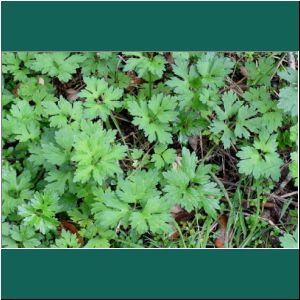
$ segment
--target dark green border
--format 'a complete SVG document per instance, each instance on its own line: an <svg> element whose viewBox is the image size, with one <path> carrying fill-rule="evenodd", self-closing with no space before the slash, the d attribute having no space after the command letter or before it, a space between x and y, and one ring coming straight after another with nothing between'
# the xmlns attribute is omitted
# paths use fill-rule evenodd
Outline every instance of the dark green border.
<svg viewBox="0 0 300 300"><path fill-rule="evenodd" d="M298 2L268 2L264 1L252 2L187 2L87 2L45 2L4 2L2 4L2 50L6 51L73 50L83 51L90 50L128 50L132 51L141 50L184 50L243 51L290 50L294 51L299 49L299 21Z"/></svg>
<svg viewBox="0 0 300 300"><path fill-rule="evenodd" d="M18 298L182 298L217 298L222 299L237 298L248 299L260 298L295 299L299 297L298 276L299 250L45 250L2 250L2 297L7 299ZM185 2L126 3L80 2L73 3L59 2L2 2L2 51L75 50L209 50L245 50L249 51L270 50L294 51L299 49L298 25L299 23L298 2L213 2L209 3Z"/></svg>
<svg viewBox="0 0 300 300"><path fill-rule="evenodd" d="M2 250L2 296L7 299L18 298L52 298L95 299L99 298L154 299L197 299L201 298L212 299L295 299L299 297L298 284L299 277L297 266L299 262L298 251L287 250L145 250Z"/></svg>

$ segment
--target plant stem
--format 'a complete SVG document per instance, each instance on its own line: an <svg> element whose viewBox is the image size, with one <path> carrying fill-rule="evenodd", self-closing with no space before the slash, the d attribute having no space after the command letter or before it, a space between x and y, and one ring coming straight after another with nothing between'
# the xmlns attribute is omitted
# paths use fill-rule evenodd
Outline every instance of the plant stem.
<svg viewBox="0 0 300 300"><path fill-rule="evenodd" d="M179 225L178 225L176 221L174 221L175 226L179 234L184 247L185 248L187 248L183 235Z"/></svg>
<svg viewBox="0 0 300 300"><path fill-rule="evenodd" d="M36 185L43 176L45 172L45 170L43 169L41 169L38 174L33 183L34 188Z"/></svg>
<svg viewBox="0 0 300 300"><path fill-rule="evenodd" d="M283 54L281 58L277 64L271 76L270 80L272 80L272 79L275 75L280 66L285 58L287 54Z"/></svg>
<svg viewBox="0 0 300 300"><path fill-rule="evenodd" d="M120 134L122 141L125 146L127 145L123 134L118 123L118 122L113 114L110 115L110 116L114 124L117 129L119 134Z"/></svg>
<svg viewBox="0 0 300 300"><path fill-rule="evenodd" d="M203 163L210 158L211 153L216 149L218 145L214 145L205 155L201 160L201 163Z"/></svg>
<svg viewBox="0 0 300 300"><path fill-rule="evenodd" d="M152 85L153 85L152 79L152 75L149 71L148 73L149 77L149 98L153 97L152 96L152 87L153 89Z"/></svg>
<svg viewBox="0 0 300 300"><path fill-rule="evenodd" d="M113 114L111 112L110 116L114 124L117 129L119 134L121 137L122 141L125 147L126 145L127 149L127 154L130 160L132 160L132 158L130 154L130 152L127 146L126 141L122 132L119 125L117 120Z"/></svg>
<svg viewBox="0 0 300 300"><path fill-rule="evenodd" d="M107 119L105 122L106 129L111 129L111 125L108 118Z"/></svg>
<svg viewBox="0 0 300 300"><path fill-rule="evenodd" d="M202 243L201 244L201 248L206 248L209 237L211 224L212 224L212 219L211 217L207 217L207 219L206 219L204 224L203 227L202 231L203 231L205 232L201 233L203 237Z"/></svg>
<svg viewBox="0 0 300 300"><path fill-rule="evenodd" d="M210 172L209 172L212 177L219 186L224 194L224 196L226 199L228 203L231 210L234 208L232 203L225 188L223 184L217 177L214 173Z"/></svg>

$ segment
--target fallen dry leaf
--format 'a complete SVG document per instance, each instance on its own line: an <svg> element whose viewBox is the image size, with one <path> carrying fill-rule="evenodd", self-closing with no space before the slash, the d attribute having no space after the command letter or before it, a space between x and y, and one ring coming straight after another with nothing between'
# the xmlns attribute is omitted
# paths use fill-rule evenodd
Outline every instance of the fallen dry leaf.
<svg viewBox="0 0 300 300"><path fill-rule="evenodd" d="M188 138L188 140L189 144L194 151L197 151L199 140L199 136L192 136Z"/></svg>
<svg viewBox="0 0 300 300"><path fill-rule="evenodd" d="M175 63L172 53L169 52L165 54L165 57L170 65Z"/></svg>
<svg viewBox="0 0 300 300"><path fill-rule="evenodd" d="M58 231L60 235L62 229L64 229L71 232L72 234L76 234L78 241L82 246L84 243L84 242L78 231L78 230L74 224L70 223L70 222L65 220L61 220L60 223Z"/></svg>
<svg viewBox="0 0 300 300"><path fill-rule="evenodd" d="M66 96L66 98L70 101L74 101L78 99L79 97L78 95L79 91L75 89L71 88L65 90Z"/></svg>
<svg viewBox="0 0 300 300"><path fill-rule="evenodd" d="M240 72L244 77L248 78L248 72L246 68L242 66L241 68L240 66Z"/></svg>
<svg viewBox="0 0 300 300"><path fill-rule="evenodd" d="M139 86L142 80L140 77L138 77L134 71L130 71L128 72L127 73L127 74L130 78L131 80L130 81L129 88L135 87Z"/></svg>
<svg viewBox="0 0 300 300"><path fill-rule="evenodd" d="M171 240L175 240L179 238L179 233L175 226L173 225L172 224L173 231L169 236L169 237Z"/></svg>
<svg viewBox="0 0 300 300"><path fill-rule="evenodd" d="M171 213L176 222L178 223L182 221L187 221L193 218L194 217L194 213L190 213L188 212L179 205L174 205L170 210ZM172 227L174 231L169 235L170 239L172 239L173 240L178 238L179 237L179 233L176 227L172 224Z"/></svg>
<svg viewBox="0 0 300 300"><path fill-rule="evenodd" d="M220 236L214 243L216 248L224 248L225 239L226 231L227 226L228 218L225 214L221 215L219 219L220 232Z"/></svg>
<svg viewBox="0 0 300 300"><path fill-rule="evenodd" d="M21 84L20 82L19 82L12 91L13 95L16 97L18 97L18 89L20 88Z"/></svg>
<svg viewBox="0 0 300 300"><path fill-rule="evenodd" d="M172 215L176 221L177 222L186 221L194 217L194 213L190 213L188 212L179 205L176 205L170 209L170 211Z"/></svg>

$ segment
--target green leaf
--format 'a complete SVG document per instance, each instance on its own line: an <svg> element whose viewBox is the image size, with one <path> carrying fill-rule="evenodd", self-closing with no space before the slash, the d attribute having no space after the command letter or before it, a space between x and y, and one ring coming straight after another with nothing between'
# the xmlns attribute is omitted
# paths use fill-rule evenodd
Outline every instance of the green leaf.
<svg viewBox="0 0 300 300"><path fill-rule="evenodd" d="M145 77L146 75L146 79L149 73L160 78L162 77L163 73L165 70L165 64L167 63L164 57L160 55L156 55L153 57L139 56L138 58L134 58L134 57L127 59L126 64L124 67L124 72L131 71L136 71L139 77Z"/></svg>
<svg viewBox="0 0 300 300"><path fill-rule="evenodd" d="M89 205L87 203L83 202L80 206L81 207L75 208L73 209L68 211L68 214L74 222L78 224L81 228L89 226L93 221L91 219L91 213Z"/></svg>
<svg viewBox="0 0 300 300"><path fill-rule="evenodd" d="M2 247L5 248L18 248L18 246L17 242L13 239L12 239L10 235L11 229L12 226L8 223L7 222L3 222L2 225Z"/></svg>
<svg viewBox="0 0 300 300"><path fill-rule="evenodd" d="M109 52L96 52L98 53L90 52L86 52L82 55L85 57L85 61L81 64L81 71L83 75L84 76L97 75L101 77L106 76L111 73L114 73L118 66L119 58L118 60L117 53Z"/></svg>
<svg viewBox="0 0 300 300"><path fill-rule="evenodd" d="M176 151L173 149L172 148L168 149L168 146L163 144L159 144L154 147L154 153L151 160L154 164L157 169L163 168L164 166L169 165L175 161L176 155Z"/></svg>
<svg viewBox="0 0 300 300"><path fill-rule="evenodd" d="M260 120L257 121L258 129L261 130L266 130L270 133L274 132L281 126L282 122L282 113L277 107L276 101L272 100L269 92L266 87L251 88L243 94L244 99L248 102L251 107L257 111L260 115Z"/></svg>
<svg viewBox="0 0 300 300"><path fill-rule="evenodd" d="M298 187L299 178L297 177L299 176L298 169L298 160L299 154L298 156L298 151L296 152L292 152L291 155L291 160L292 160L289 166L290 173L293 178L294 178L295 182L295 186Z"/></svg>
<svg viewBox="0 0 300 300"><path fill-rule="evenodd" d="M285 248L298 248L298 227L293 233L293 234L286 233L281 237L279 239L282 247Z"/></svg>
<svg viewBox="0 0 300 300"><path fill-rule="evenodd" d="M140 236L141 235L148 231L155 233L169 233L171 228L169 223L171 220L171 216L169 211L170 207L168 203L164 199L160 197L160 192L156 189L157 181L157 173L153 171L146 172L144 171L136 171L136 173L123 180L119 181L117 188L115 192L109 190L104 192L103 191L99 193L93 206L92 210L99 225L104 228L119 228L122 226L127 229L130 224L130 228Z"/></svg>
<svg viewBox="0 0 300 300"><path fill-rule="evenodd" d="M176 95L178 95L179 105L181 109L186 108L184 107L189 107L194 96L194 88L193 84L197 79L198 75L194 67L189 67L189 57L178 57L174 59L174 64L172 64L173 71L176 76L173 77L165 83L170 87L171 87Z"/></svg>
<svg viewBox="0 0 300 300"><path fill-rule="evenodd" d="M42 147L45 158L48 162L54 165L58 165L59 166L66 162L70 160L71 151L73 144L74 137L73 132L73 130L69 127L65 127L55 132L55 137L56 145L55 145L51 143L46 144L42 144Z"/></svg>
<svg viewBox="0 0 300 300"><path fill-rule="evenodd" d="M47 182L47 186L46 184L45 190L49 192L54 191L59 195L65 194L64 193L73 182L73 173L71 170L67 170L62 168L58 169L54 169L49 171L46 176L45 179Z"/></svg>
<svg viewBox="0 0 300 300"><path fill-rule="evenodd" d="M119 101L123 94L123 90L119 88L114 88L111 86L109 87L107 82L103 79L99 79L95 77L85 77L84 81L86 85L85 89L80 92L79 96L88 100L83 104L86 108L85 112L85 116L88 118L93 119L100 116L104 121L108 118L109 114L117 108L121 107L122 103Z"/></svg>
<svg viewBox="0 0 300 300"><path fill-rule="evenodd" d="M235 144L238 138L244 138L248 139L251 132L257 132L261 124L260 122L260 118L256 117L257 113L256 109L243 104L239 99L238 101L237 95L231 91L223 94L222 100L224 109L217 105L214 109L216 113L216 119L212 123L211 131L215 134L221 134L221 140L223 143L225 149L229 148L231 144Z"/></svg>
<svg viewBox="0 0 300 300"><path fill-rule="evenodd" d="M215 53L211 52L202 55L198 61L197 65L197 69L202 78L201 79L203 86L212 88L216 87L220 87L224 85L224 80L226 75L230 74L234 65L234 63L230 58L222 57Z"/></svg>
<svg viewBox="0 0 300 300"><path fill-rule="evenodd" d="M152 233L170 233L172 230L170 223L172 222L171 214L169 212L169 205L165 200L158 197L149 198L144 208L143 213L147 222L149 229Z"/></svg>
<svg viewBox="0 0 300 300"><path fill-rule="evenodd" d="M27 100L28 102L32 101L35 103L34 108L36 114L40 116L43 112L43 108L42 105L44 101L54 102L58 100L55 96L55 90L51 83L50 79L45 76L41 76L37 78L28 78L25 83L22 83L18 89L18 97L22 98L23 100Z"/></svg>
<svg viewBox="0 0 300 300"><path fill-rule="evenodd" d="M276 65L275 66L275 61L272 57L268 56L270 57L260 57L256 63L252 61L250 62L246 62L245 66L247 70L248 78L248 85L261 85L270 86L271 80L271 78L274 72Z"/></svg>
<svg viewBox="0 0 300 300"><path fill-rule="evenodd" d="M140 159L143 155L144 154L143 150L139 149L133 149L131 156L132 158L136 160Z"/></svg>
<svg viewBox="0 0 300 300"><path fill-rule="evenodd" d="M115 138L116 131L111 130L105 131L99 123L90 124L86 122L82 122L81 127L81 132L74 137L74 153L70 159L76 163L76 169L74 178L74 182L80 182L85 183L92 178L100 184L109 177L112 177L116 174L123 173L118 162L125 157L126 147L113 142Z"/></svg>
<svg viewBox="0 0 300 300"><path fill-rule="evenodd" d="M77 235L63 229L61 233L61 236L55 240L55 245L51 246L54 248L80 248L80 244L78 241Z"/></svg>
<svg viewBox="0 0 300 300"><path fill-rule="evenodd" d="M56 103L53 101L43 101L42 105L43 107L45 116L49 117L50 122L50 126L53 127L62 128L70 124L74 127L77 127L83 116L83 110L81 102L74 102L73 104L66 100L62 98Z"/></svg>
<svg viewBox="0 0 300 300"><path fill-rule="evenodd" d="M32 69L43 74L46 74L52 77L58 77L59 80L66 82L70 80L72 76L80 66L80 65L85 59L85 57L79 54L72 54L68 52L54 52L50 53L39 53L34 55L34 61L32 61L31 66Z"/></svg>
<svg viewBox="0 0 300 300"><path fill-rule="evenodd" d="M110 245L109 241L105 238L93 238L91 239L90 239L87 243L84 248L109 248L110 246Z"/></svg>
<svg viewBox="0 0 300 300"><path fill-rule="evenodd" d="M293 69L289 67L277 73L283 79L294 85L297 85L298 83L298 71Z"/></svg>
<svg viewBox="0 0 300 300"><path fill-rule="evenodd" d="M147 171L149 172L143 171L138 171L134 174L130 176L125 180L119 179L118 185L118 189L116 192L119 198L123 201L127 203L139 203L143 204L149 198L155 197L159 195L159 193L156 188L156 186L158 183L158 173L154 170Z"/></svg>
<svg viewBox="0 0 300 300"><path fill-rule="evenodd" d="M100 203L96 202L93 205L92 212L94 213L96 221L100 224L100 226L104 228L108 228L117 227L119 223L126 227L128 226L129 212L130 208L128 204L119 200L118 199L115 194L110 191L108 191L102 194Z"/></svg>
<svg viewBox="0 0 300 300"><path fill-rule="evenodd" d="M13 225L11 231L11 238L15 240L19 245L19 247L30 248L35 248L39 246L40 246L40 238L32 227L23 225L19 226Z"/></svg>
<svg viewBox="0 0 300 300"><path fill-rule="evenodd" d="M141 235L148 231L148 227L147 222L145 218L145 217L142 212L133 212L131 215L129 220L133 229L134 229Z"/></svg>
<svg viewBox="0 0 300 300"><path fill-rule="evenodd" d="M6 120L10 123L10 127L11 133L15 139L21 142L25 142L30 140L34 140L38 138L40 134L40 126L38 121L33 108L28 102L23 100L19 100L16 104L12 105L10 110L10 114L7 115Z"/></svg>
<svg viewBox="0 0 300 300"><path fill-rule="evenodd" d="M139 103L134 101L129 102L128 107L129 111L134 117L133 124L138 126L142 130L143 130L149 141L152 142L157 140L161 143L169 144L172 142L171 127L169 123L175 120L177 113L175 110L177 103L176 98L170 96L166 96L162 94L158 94L153 96L148 102L144 101Z"/></svg>
<svg viewBox="0 0 300 300"><path fill-rule="evenodd" d="M3 214L7 216L12 213L16 211L17 207L25 201L23 200L29 200L32 196L34 192L31 190L32 186L32 180L30 172L28 170L24 170L21 174L17 175L17 173L15 169L7 164L4 164L2 170L2 210Z"/></svg>
<svg viewBox="0 0 300 300"><path fill-rule="evenodd" d="M246 175L253 175L255 179L266 178L270 178L275 181L278 181L280 177L280 168L283 162L276 151L277 148L276 135L270 135L266 132L262 132L259 137L260 138L254 140L254 146L245 146L241 148L237 155L241 160L238 164L239 168L239 172Z"/></svg>
<svg viewBox="0 0 300 300"><path fill-rule="evenodd" d="M44 234L49 231L56 230L56 227L59 223L56 218L55 215L58 208L58 199L57 195L48 193L42 193L36 192L29 202L25 204L20 205L18 208L18 212L20 216L24 219L22 221L24 225L28 225L32 226L37 230Z"/></svg>
<svg viewBox="0 0 300 300"><path fill-rule="evenodd" d="M299 115L298 114L298 92L296 88L292 87L288 87L280 89L278 107L283 110L283 111L292 115L293 116Z"/></svg>
<svg viewBox="0 0 300 300"><path fill-rule="evenodd" d="M31 59L33 55L33 53L26 52L20 53L7 52L3 52L2 55L2 70L3 74L12 74L14 77L15 81L20 81L24 82L27 81L28 76L30 72L28 68L28 63ZM23 63L25 67L21 67Z"/></svg>
<svg viewBox="0 0 300 300"><path fill-rule="evenodd" d="M262 87L255 88L251 87L245 93L244 91L243 97L248 103L261 113L263 114L265 113L276 106L276 102L272 100L270 95L266 87L262 85Z"/></svg>
<svg viewBox="0 0 300 300"><path fill-rule="evenodd" d="M216 210L220 209L218 202L221 196L220 192L216 187L215 183L210 182L209 172L210 168L210 165L205 166L201 164L197 166L197 159L195 153L191 153L185 148L183 148L181 166L175 169L163 173L166 180L166 184L163 190L166 192L166 198L174 205L178 204L190 212L194 209L204 208L205 212L211 217L216 218L217 214Z"/></svg>
<svg viewBox="0 0 300 300"><path fill-rule="evenodd" d="M199 135L199 132L202 132L202 130L207 128L208 126L207 121L203 118L200 117L198 112L194 111L190 111L186 112L181 111L178 117L177 121L174 125L174 131L179 133L178 134L178 139L180 143L184 145L187 144L189 136L190 137Z"/></svg>

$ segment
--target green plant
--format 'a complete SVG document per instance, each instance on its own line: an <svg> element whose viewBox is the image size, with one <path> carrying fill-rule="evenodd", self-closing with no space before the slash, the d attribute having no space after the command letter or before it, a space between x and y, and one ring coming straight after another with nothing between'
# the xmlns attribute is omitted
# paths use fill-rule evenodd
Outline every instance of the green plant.
<svg viewBox="0 0 300 300"><path fill-rule="evenodd" d="M11 165L5 164L2 170L2 178L3 182L2 195L3 199L2 204L2 208L3 214L7 216L15 212L18 206L24 202L24 200L28 200L32 197L33 193L31 189L33 186L31 180L32 180L30 172L27 170L25 170L20 174L18 176L16 171Z"/></svg>
<svg viewBox="0 0 300 300"><path fill-rule="evenodd" d="M4 240L3 241L4 246L10 247L13 248L35 248L40 246L41 244L40 242L41 238L40 234L36 233L35 229L33 227L26 225L19 225L21 226L14 225L10 225L7 223L3 223L2 226L2 232Z"/></svg>
<svg viewBox="0 0 300 300"><path fill-rule="evenodd" d="M76 70L85 59L85 57L81 55L77 54L71 55L67 52L55 52L51 53L41 53L35 54L30 66L34 71L41 72L42 74L46 74L52 77L57 76L59 80L66 82L72 78L72 74L76 73Z"/></svg>
<svg viewBox="0 0 300 300"><path fill-rule="evenodd" d="M70 231L62 230L61 235L59 238L56 238L55 243L56 244L51 247L55 248L78 248L80 247L80 243L78 241L76 234L72 234Z"/></svg>
<svg viewBox="0 0 300 300"><path fill-rule="evenodd" d="M278 108L276 102L271 99L271 96L266 87L263 86L258 88L251 88L243 94L244 99L248 102L251 107L256 111L258 116L255 120L257 120L256 124L258 131L262 130L266 130L270 133L275 132L282 124L283 117L281 112Z"/></svg>
<svg viewBox="0 0 300 300"><path fill-rule="evenodd" d="M18 214L23 217L23 221L22 221L25 225L29 225L34 227L42 233L44 234L48 231L53 230L58 224L55 214L59 209L58 203L58 199L57 195L48 193L41 194L36 192L29 202L25 204L20 205L18 210Z"/></svg>
<svg viewBox="0 0 300 300"><path fill-rule="evenodd" d="M279 72L279 76L283 79L290 83L290 85L286 87L280 89L279 100L278 107L282 109L283 109L284 112L289 113L293 116L296 116L298 113L298 74L296 70L289 68L286 69L286 70Z"/></svg>
<svg viewBox="0 0 300 300"><path fill-rule="evenodd" d="M116 131L109 130L107 131L103 129L99 123L91 123L83 122L81 125L81 132L77 134L74 140L74 154L70 159L76 163L76 170L74 176L74 182L79 182L86 183L91 177L100 184L108 177L123 172L117 162L125 157L126 147L113 143L116 135Z"/></svg>
<svg viewBox="0 0 300 300"><path fill-rule="evenodd" d="M257 63L250 61L246 62L245 65L248 74L247 75L249 79L248 84L253 86L256 85L266 85L266 86L270 85L270 80L275 68L275 60L270 56L268 57L263 57L259 58Z"/></svg>
<svg viewBox="0 0 300 300"><path fill-rule="evenodd" d="M128 107L129 111L134 117L133 124L138 126L139 128L143 130L149 141L152 142L157 140L161 143L171 144L172 140L170 121L171 123L175 120L177 113L175 109L177 105L176 98L169 96L164 96L163 94L153 95L149 101L142 101L139 103L135 101L129 102Z"/></svg>
<svg viewBox="0 0 300 300"><path fill-rule="evenodd" d="M216 184L210 181L209 173L212 166L200 164L197 167L197 159L195 153L190 153L187 148L183 148L182 153L182 158L180 166L163 174L166 179L167 183L164 189L166 193L166 198L174 205L179 204L189 212L195 209L203 208L208 215L214 218L217 218L217 211L220 207L218 201L221 196L220 191L216 188Z"/></svg>
<svg viewBox="0 0 300 300"><path fill-rule="evenodd" d="M256 109L246 105L242 105L242 102L238 100L237 96L232 92L228 92L223 95L222 102L224 106L224 111L218 105L215 108L217 118L212 123L212 127L211 131L216 134L223 132L221 138L225 149L229 148L231 144L235 144L238 138L249 138L251 132L257 132L258 126L260 121L258 117L255 117L257 113Z"/></svg>
<svg viewBox="0 0 300 300"><path fill-rule="evenodd" d="M241 160L238 164L239 170L242 174L250 175L251 174L257 179L270 177L272 180L278 181L280 177L280 168L282 164L282 160L280 159L279 155L276 151L277 148L276 135L270 135L266 132L262 132L259 136L259 138L255 139L253 146L245 146L241 148L237 155Z"/></svg>
<svg viewBox="0 0 300 300"><path fill-rule="evenodd" d="M292 234L288 233L286 233L281 237L279 238L282 246L284 248L298 248L298 227Z"/></svg>
<svg viewBox="0 0 300 300"><path fill-rule="evenodd" d="M43 101L43 109L45 116L49 118L50 123L50 127L54 127L61 128L71 124L74 127L78 125L83 116L83 111L81 102L76 102L72 104L68 101L62 98L56 102L52 101Z"/></svg>
<svg viewBox="0 0 300 300"><path fill-rule="evenodd" d="M101 227L108 228L116 228L120 225L127 229L130 225L131 229L140 235L148 231L155 233L162 233L171 231L170 225L167 223L171 222L171 217L168 203L160 197L160 193L155 186L157 183L157 174L150 172L138 171L126 180L120 180L116 192L113 192L109 190L105 192L100 191L100 196L96 197L101 201L97 201L93 206L92 212L95 214L95 218Z"/></svg>
<svg viewBox="0 0 300 300"><path fill-rule="evenodd" d="M297 241L298 133L298 69L285 58L295 54L263 52L57 52L2 52L2 247L23 248L141 248L264 247L296 247Z"/></svg>
<svg viewBox="0 0 300 300"><path fill-rule="evenodd" d="M40 132L40 125L38 121L38 117L35 113L32 107L26 100L19 101L11 107L10 113L4 120L5 124L4 125L6 129L6 134L10 136L12 140L17 140L21 142L25 142L29 140L34 140L39 138Z"/></svg>
<svg viewBox="0 0 300 300"><path fill-rule="evenodd" d="M110 114L110 112L117 108L122 106L121 101L117 101L122 97L123 91L122 89L118 88L109 87L107 82L103 79L99 79L95 77L85 77L84 80L86 86L84 90L80 92L79 96L86 99L84 106L86 107L85 114L86 117L92 119L99 117L105 121Z"/></svg>
<svg viewBox="0 0 300 300"><path fill-rule="evenodd" d="M165 67L166 61L162 55L148 56L140 52L128 52L124 54L126 55L130 55L135 56L128 59L124 68L124 71L130 71L135 70L140 78L141 77L142 77L146 79L151 80L151 76L155 76L159 78L161 78L165 69Z"/></svg>
<svg viewBox="0 0 300 300"><path fill-rule="evenodd" d="M161 144L159 144L154 147L154 153L151 160L154 164L157 169L160 169L166 166L171 164L175 160L176 156L176 151L173 149L172 148L168 149L167 145Z"/></svg>

